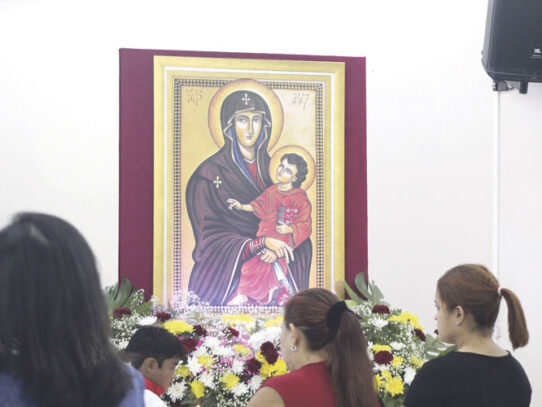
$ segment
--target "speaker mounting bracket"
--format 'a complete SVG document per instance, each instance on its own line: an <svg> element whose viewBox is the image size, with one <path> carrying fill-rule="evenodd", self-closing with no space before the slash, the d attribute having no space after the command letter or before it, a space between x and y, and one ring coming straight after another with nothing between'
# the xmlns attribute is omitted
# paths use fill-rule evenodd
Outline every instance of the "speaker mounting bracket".
<svg viewBox="0 0 542 407"><path fill-rule="evenodd" d="M493 79L493 91L510 91L514 89L518 90L520 94L526 94L528 90L528 83L530 82L524 81L513 81Z"/></svg>

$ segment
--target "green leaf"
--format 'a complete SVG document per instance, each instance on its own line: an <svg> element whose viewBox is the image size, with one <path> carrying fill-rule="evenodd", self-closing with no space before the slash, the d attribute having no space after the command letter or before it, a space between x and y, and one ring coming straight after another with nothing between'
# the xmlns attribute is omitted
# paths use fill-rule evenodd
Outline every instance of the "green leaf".
<svg viewBox="0 0 542 407"><path fill-rule="evenodd" d="M375 302L376 303L384 305L389 305L387 302L383 301L384 297L384 295L378 287L372 281L371 286L371 291L373 295L373 299Z"/></svg>
<svg viewBox="0 0 542 407"><path fill-rule="evenodd" d="M371 296L368 287L365 281L365 272L361 272L356 275L354 280L356 288L360 291L360 293L366 297L368 300Z"/></svg>
<svg viewBox="0 0 542 407"><path fill-rule="evenodd" d="M152 302L148 301L141 304L134 308L135 311L141 315L145 316L148 315L152 314Z"/></svg>
<svg viewBox="0 0 542 407"><path fill-rule="evenodd" d="M360 303L364 300L358 296L347 283L347 282L343 280L344 286L351 300L355 302L357 304L362 304Z"/></svg>
<svg viewBox="0 0 542 407"><path fill-rule="evenodd" d="M115 298L115 304L117 304L116 308L125 306L129 298L132 294L134 290L134 288L130 280L125 277L123 277L116 297Z"/></svg>
<svg viewBox="0 0 542 407"><path fill-rule="evenodd" d="M346 299L345 302L350 309L351 307L351 309L357 306L358 305L360 305L355 301L350 299Z"/></svg>

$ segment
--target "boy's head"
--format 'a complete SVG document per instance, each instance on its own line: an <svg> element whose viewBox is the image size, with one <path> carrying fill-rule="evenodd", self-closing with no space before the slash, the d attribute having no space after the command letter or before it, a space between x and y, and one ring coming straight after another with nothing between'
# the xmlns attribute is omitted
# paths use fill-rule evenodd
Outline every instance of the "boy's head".
<svg viewBox="0 0 542 407"><path fill-rule="evenodd" d="M126 349L128 355L133 366L139 370L144 376L159 385L166 391L171 384L175 374L175 368L181 359L184 357L185 353L182 343L177 337L163 328L155 326L145 326L138 329L132 337Z"/></svg>
<svg viewBox="0 0 542 407"><path fill-rule="evenodd" d="M299 188L305 180L308 172L308 167L307 163L300 155L293 153L283 154L281 158L279 167L277 169L277 178L280 183L287 183L291 182L294 188Z"/></svg>

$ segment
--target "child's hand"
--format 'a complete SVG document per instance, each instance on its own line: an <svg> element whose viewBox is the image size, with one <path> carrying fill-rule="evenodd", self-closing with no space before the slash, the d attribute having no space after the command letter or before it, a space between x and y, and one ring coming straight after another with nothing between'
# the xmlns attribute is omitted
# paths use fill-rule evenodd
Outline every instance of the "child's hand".
<svg viewBox="0 0 542 407"><path fill-rule="evenodd" d="M234 209L239 210L241 209L241 203L238 201L234 199L228 199L227 202L228 206L229 204L228 209L230 210Z"/></svg>
<svg viewBox="0 0 542 407"><path fill-rule="evenodd" d="M279 222L276 226L276 231L281 234L288 234L293 233L293 231L292 227L282 222Z"/></svg>

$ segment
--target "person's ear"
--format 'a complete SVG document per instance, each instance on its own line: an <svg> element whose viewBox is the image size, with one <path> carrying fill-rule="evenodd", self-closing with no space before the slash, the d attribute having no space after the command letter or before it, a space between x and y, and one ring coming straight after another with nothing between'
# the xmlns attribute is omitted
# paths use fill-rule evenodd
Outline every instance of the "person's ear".
<svg viewBox="0 0 542 407"><path fill-rule="evenodd" d="M292 323L289 324L290 341L290 345L298 347L301 339L301 333L299 328L297 327Z"/></svg>
<svg viewBox="0 0 542 407"><path fill-rule="evenodd" d="M140 368L140 370L143 374L155 371L158 367L158 362L155 358L151 357L146 357L148 358L145 358Z"/></svg>
<svg viewBox="0 0 542 407"><path fill-rule="evenodd" d="M463 308L464 307L458 306L453 310L453 315L457 326L459 326L463 324L465 320L465 312Z"/></svg>

